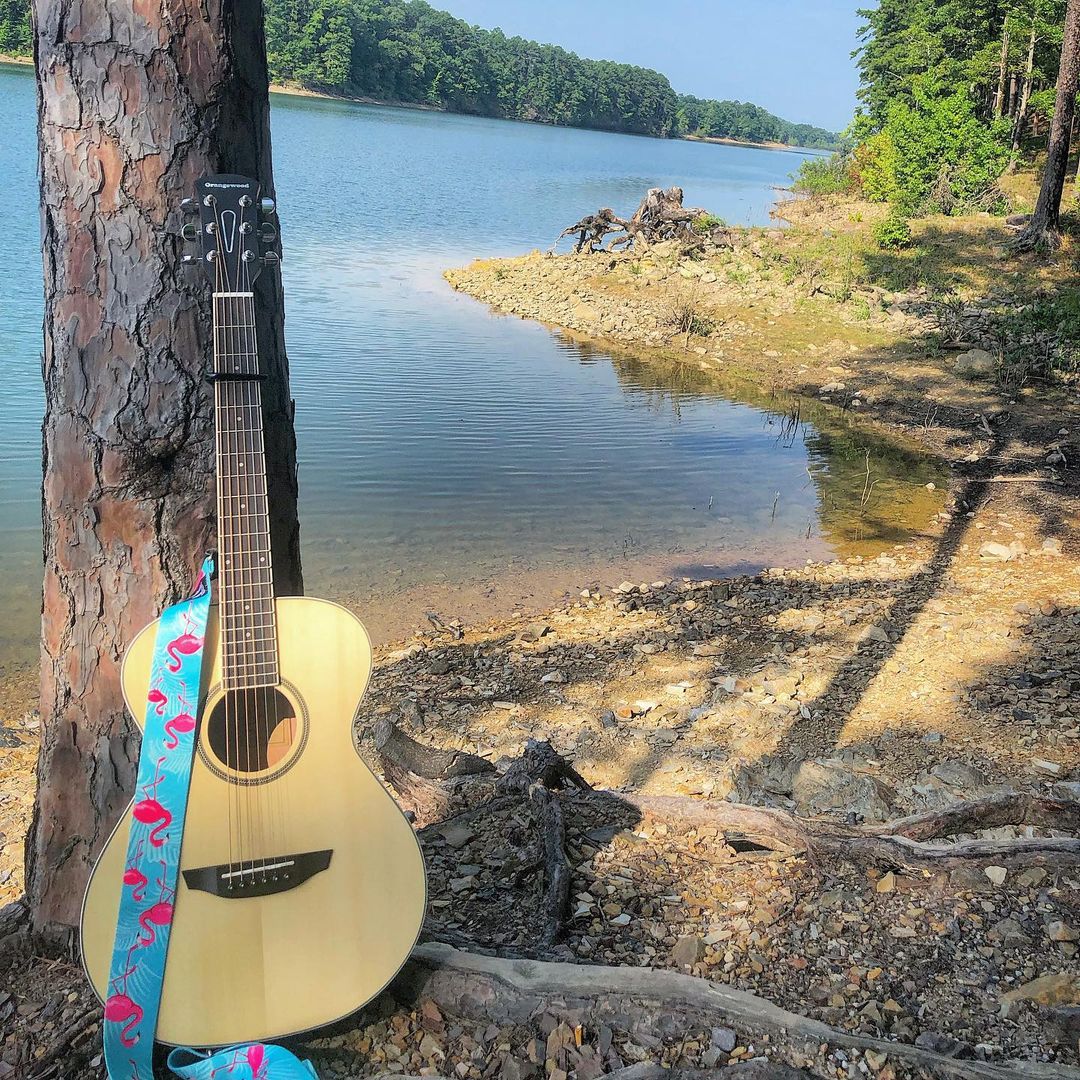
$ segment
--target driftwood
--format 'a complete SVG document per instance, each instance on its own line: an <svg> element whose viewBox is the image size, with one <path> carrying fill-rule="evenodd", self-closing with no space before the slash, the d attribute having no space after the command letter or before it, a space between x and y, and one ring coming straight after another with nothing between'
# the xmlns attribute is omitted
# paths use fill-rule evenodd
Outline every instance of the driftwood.
<svg viewBox="0 0 1080 1080"><path fill-rule="evenodd" d="M655 188L649 190L632 217L628 220L619 217L609 208L602 208L597 213L583 218L563 231L552 246L552 251L563 237L577 234L578 239L573 251L594 253L604 250L628 249L645 250L652 244L670 240L701 241L694 231L694 223L707 213L703 209L683 206L684 190L678 186L666 190Z"/></svg>
<svg viewBox="0 0 1080 1080"><path fill-rule="evenodd" d="M665 970L505 959L464 952L439 943L419 945L392 989L397 1000L416 1002L429 998L446 1013L480 1023L522 1022L546 1012L571 1025L610 1026L663 1039L724 1024L735 1028L744 1041L766 1034L790 1052L803 1054L811 1061L821 1044L875 1051L894 1061L923 1069L927 1075L960 1080L1080 1080L1080 1068L1027 1061L999 1064L954 1059L907 1044L848 1033L783 1009L753 994L695 976ZM738 1073L716 1072L718 1080Z"/></svg>
<svg viewBox="0 0 1080 1080"><path fill-rule="evenodd" d="M927 842L1004 825L1024 825L1080 833L1080 802L1011 794L960 803L947 808L868 827L855 827L828 820L799 818L785 811L721 801L706 801L675 797L607 793L612 798L635 807L644 817L683 825L717 828L728 842L745 843L786 855L831 855L915 870L950 870L962 865L989 865L1018 866L1080 863L1080 838L1071 837L972 840L935 844Z"/></svg>
<svg viewBox="0 0 1080 1080"><path fill-rule="evenodd" d="M494 766L483 758L461 751L449 751L424 745L410 738L388 719L382 716L373 726L373 740L384 775L398 793L405 808L420 826L448 818L454 799L454 794L461 780L494 773Z"/></svg>

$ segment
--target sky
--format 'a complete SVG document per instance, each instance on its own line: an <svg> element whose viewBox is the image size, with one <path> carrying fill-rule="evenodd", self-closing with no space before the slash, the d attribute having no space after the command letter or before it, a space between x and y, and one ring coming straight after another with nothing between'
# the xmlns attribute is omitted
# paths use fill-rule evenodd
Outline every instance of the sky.
<svg viewBox="0 0 1080 1080"><path fill-rule="evenodd" d="M653 68L666 74L677 91L702 97L751 101L786 119L841 130L851 120L858 78L850 53L856 46L858 0L541 0L430 0L432 5L485 28L499 26L508 34L560 45L586 57L615 60Z"/></svg>

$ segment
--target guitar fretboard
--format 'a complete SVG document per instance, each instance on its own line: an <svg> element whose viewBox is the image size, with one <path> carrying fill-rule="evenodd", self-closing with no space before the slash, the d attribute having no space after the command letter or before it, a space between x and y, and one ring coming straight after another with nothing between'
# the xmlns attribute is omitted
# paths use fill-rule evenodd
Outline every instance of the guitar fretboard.
<svg viewBox="0 0 1080 1080"><path fill-rule="evenodd" d="M255 329L253 293L215 293L214 298L214 356L218 500L219 610L223 656L223 682L226 689L256 688L276 685L279 679L261 393Z"/></svg>

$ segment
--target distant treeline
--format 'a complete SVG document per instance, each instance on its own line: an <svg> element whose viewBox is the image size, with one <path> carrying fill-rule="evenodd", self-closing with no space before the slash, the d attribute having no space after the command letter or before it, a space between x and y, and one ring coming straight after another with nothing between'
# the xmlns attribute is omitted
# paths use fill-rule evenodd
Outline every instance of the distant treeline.
<svg viewBox="0 0 1080 1080"><path fill-rule="evenodd" d="M429 104L455 112L664 137L700 136L813 147L834 147L837 135L819 127L788 122L749 102L705 100L675 93L665 75L653 70L609 61L584 59L564 49L475 27L420 0L265 0L268 57L272 79L321 91L407 103ZM0 0L0 53L29 54L31 47L28 0Z"/></svg>
<svg viewBox="0 0 1080 1080"><path fill-rule="evenodd" d="M836 135L821 128L787 122L750 103L705 100L677 94L661 72L611 61L583 59L564 49L475 27L420 0L266 0L268 53L273 78L316 89L393 101L430 104L456 112L665 137L693 135L819 147L836 145Z"/></svg>

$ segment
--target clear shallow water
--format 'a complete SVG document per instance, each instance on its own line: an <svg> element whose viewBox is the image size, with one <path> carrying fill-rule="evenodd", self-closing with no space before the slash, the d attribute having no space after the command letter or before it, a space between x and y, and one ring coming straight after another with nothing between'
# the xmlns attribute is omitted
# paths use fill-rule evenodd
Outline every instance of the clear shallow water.
<svg viewBox="0 0 1080 1080"><path fill-rule="evenodd" d="M452 616L542 599L574 583L710 567L712 572L828 554L850 537L865 469L859 444L812 427L782 434L775 414L724 400L693 374L664 375L649 367L582 348L535 324L499 317L448 287L440 272L476 257L547 247L566 223L605 204L628 212L648 187L680 183L688 200L735 222L765 223L777 184L785 184L801 158L791 153L655 140L275 95L272 121L283 244L288 344L297 409L303 550L308 591L355 603L379 636L402 634L433 606ZM5 192L6 257L0 264L0 403L5 419L0 435L0 657L32 654L39 604L40 257L35 168L33 79L27 71L0 66L0 181ZM856 515L855 529L894 541L903 516L918 527L928 511L919 484L932 477L910 459L875 449L873 469L892 509L887 523Z"/></svg>

